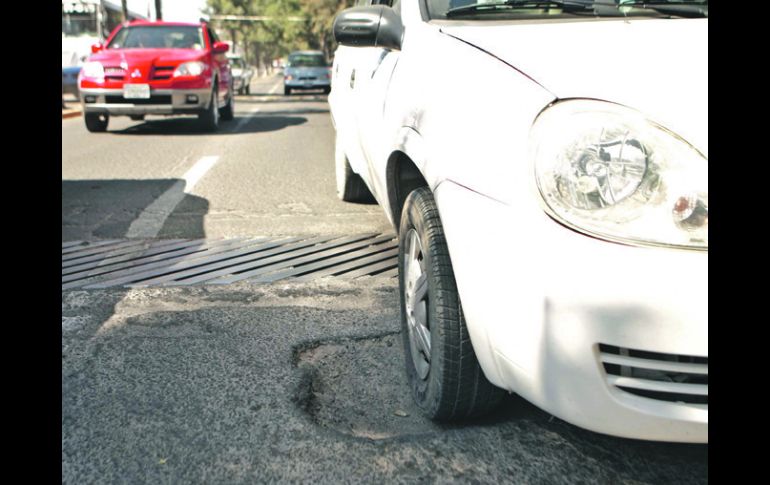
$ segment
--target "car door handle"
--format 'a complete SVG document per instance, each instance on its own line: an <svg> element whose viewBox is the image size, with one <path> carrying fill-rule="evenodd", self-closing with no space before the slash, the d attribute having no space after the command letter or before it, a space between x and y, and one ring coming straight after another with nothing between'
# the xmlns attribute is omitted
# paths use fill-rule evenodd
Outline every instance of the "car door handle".
<svg viewBox="0 0 770 485"><path fill-rule="evenodd" d="M349 85L352 90L354 88L355 80L355 70L354 68L351 72L350 80Z"/></svg>

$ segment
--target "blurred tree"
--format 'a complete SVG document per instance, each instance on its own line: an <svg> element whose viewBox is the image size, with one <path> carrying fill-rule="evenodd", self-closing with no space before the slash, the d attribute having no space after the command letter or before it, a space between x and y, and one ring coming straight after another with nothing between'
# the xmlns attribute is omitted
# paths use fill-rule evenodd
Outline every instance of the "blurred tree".
<svg viewBox="0 0 770 485"><path fill-rule="evenodd" d="M224 37L229 37L248 63L254 64L260 69L270 70L273 59L285 56L293 50L314 49L322 50L329 59L336 46L333 38L332 25L335 15L343 9L353 5L355 0L207 0L206 14L211 15L227 15L240 16L241 20L213 20L213 26ZM250 19L247 17L264 17L260 20ZM295 21L299 17L305 17L305 21Z"/></svg>
<svg viewBox="0 0 770 485"><path fill-rule="evenodd" d="M282 1L268 0L255 0L255 3L261 4L259 10L255 15L266 16L269 20L251 23L251 28L245 36L251 47L254 58L258 60L258 66L269 71L272 69L272 60L284 55L293 48L304 29L303 22L290 21L290 17L294 18L304 16L300 8L300 0L286 0Z"/></svg>
<svg viewBox="0 0 770 485"><path fill-rule="evenodd" d="M300 0L303 13L307 15L308 19L306 34L306 39L311 48L322 50L329 59L336 48L336 43L333 36L332 26L335 16L343 9L353 6L355 0Z"/></svg>

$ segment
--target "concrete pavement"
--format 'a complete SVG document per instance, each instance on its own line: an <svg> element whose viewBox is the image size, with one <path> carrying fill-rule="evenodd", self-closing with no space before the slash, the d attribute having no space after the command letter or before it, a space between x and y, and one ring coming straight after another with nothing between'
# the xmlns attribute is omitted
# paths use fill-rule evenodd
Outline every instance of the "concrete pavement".
<svg viewBox="0 0 770 485"><path fill-rule="evenodd" d="M63 97L62 115L62 119L65 119L80 116L82 115L82 107L80 102L75 100L74 96L70 94L65 94Z"/></svg>

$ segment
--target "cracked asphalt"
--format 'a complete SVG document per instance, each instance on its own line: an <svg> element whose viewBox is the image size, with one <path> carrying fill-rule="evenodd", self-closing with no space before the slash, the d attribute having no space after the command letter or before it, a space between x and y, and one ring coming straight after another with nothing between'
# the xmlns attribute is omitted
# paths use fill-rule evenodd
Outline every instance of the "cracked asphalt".
<svg viewBox="0 0 770 485"><path fill-rule="evenodd" d="M497 414L479 421L450 425L436 424L420 416L406 387L397 310L397 289L395 283L372 278L354 283L338 280L258 286L246 284L218 287L124 289L62 292L62 483L527 483L707 483L708 447L618 439L585 431L552 417L513 395L506 399Z"/></svg>

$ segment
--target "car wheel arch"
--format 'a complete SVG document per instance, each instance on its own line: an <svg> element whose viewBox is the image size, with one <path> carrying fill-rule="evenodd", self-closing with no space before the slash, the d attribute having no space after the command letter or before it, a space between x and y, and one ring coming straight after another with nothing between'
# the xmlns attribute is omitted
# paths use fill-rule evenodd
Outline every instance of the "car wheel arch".
<svg viewBox="0 0 770 485"><path fill-rule="evenodd" d="M388 159L386 169L387 194L390 213L393 219L397 236L400 231L400 222L407 197L411 192L420 187L428 187L431 192L435 193L440 182L431 184L418 165L405 151L395 150ZM489 355L494 355L493 348L488 333L473 328L473 323L466 322L471 333L471 342L475 352L478 356L478 349L489 349ZM482 357L479 362L486 377L495 385L505 389L496 360ZM436 208L441 220L441 205L440 200L436 199ZM412 148L416 145L411 142ZM451 249L449 257L451 261Z"/></svg>

